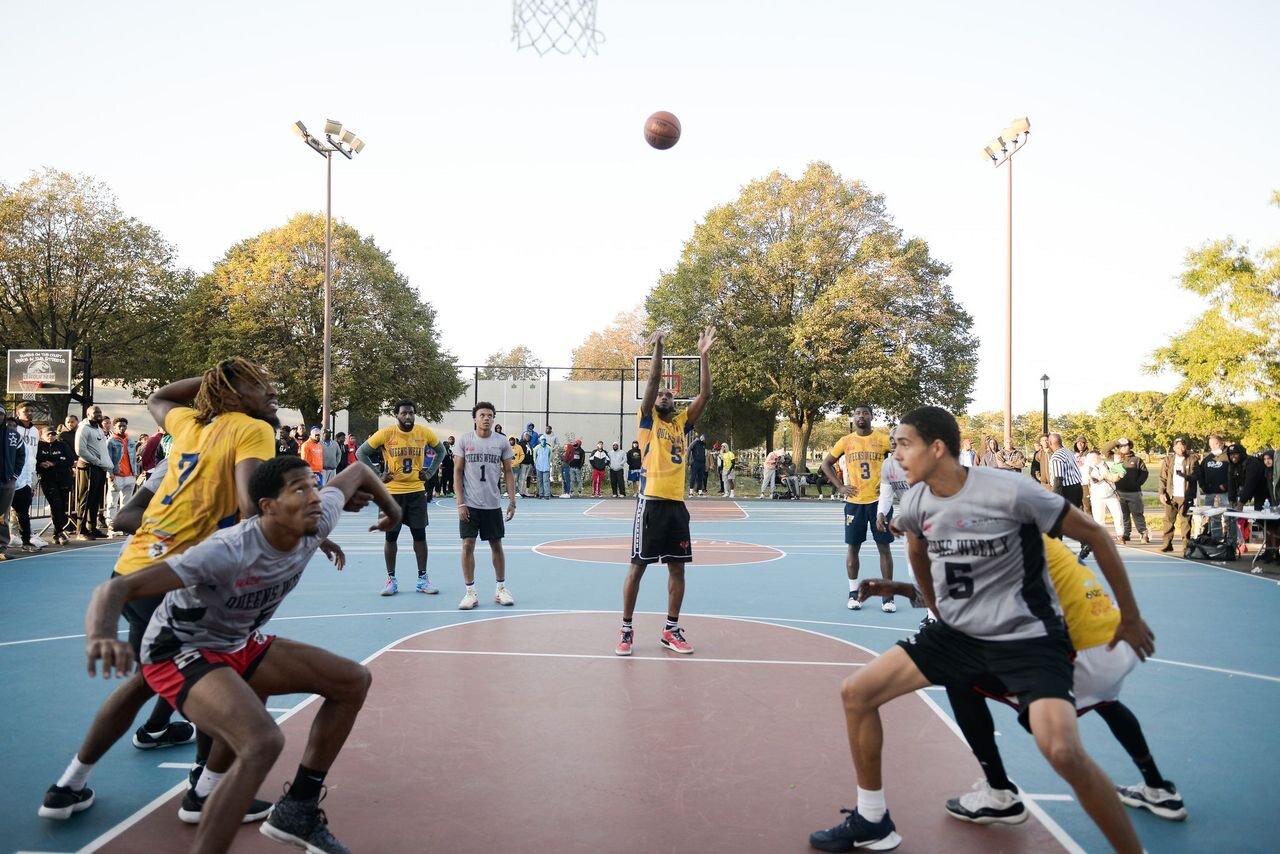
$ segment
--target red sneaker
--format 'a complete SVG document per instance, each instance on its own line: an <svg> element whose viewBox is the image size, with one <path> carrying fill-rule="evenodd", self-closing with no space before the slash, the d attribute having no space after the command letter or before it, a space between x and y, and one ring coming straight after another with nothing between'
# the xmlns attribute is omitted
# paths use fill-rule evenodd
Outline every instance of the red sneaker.
<svg viewBox="0 0 1280 854"><path fill-rule="evenodd" d="M664 630L660 639L660 644L664 647L675 652L682 654L693 654L693 647L684 639L682 629L679 628L669 631Z"/></svg>
<svg viewBox="0 0 1280 854"><path fill-rule="evenodd" d="M619 656L630 656L632 653L633 631L628 629L622 629L620 633L620 638L615 648L615 654Z"/></svg>

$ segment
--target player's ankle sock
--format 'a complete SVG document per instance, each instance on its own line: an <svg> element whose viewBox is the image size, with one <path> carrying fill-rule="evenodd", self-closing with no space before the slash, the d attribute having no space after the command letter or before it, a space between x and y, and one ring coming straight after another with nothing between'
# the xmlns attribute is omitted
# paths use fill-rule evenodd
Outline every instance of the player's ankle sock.
<svg viewBox="0 0 1280 854"><path fill-rule="evenodd" d="M856 592L858 588L858 583L859 583L857 579L849 579L849 592Z"/></svg>
<svg viewBox="0 0 1280 854"><path fill-rule="evenodd" d="M496 589L500 590L505 587L505 583L503 579L497 579L496 582Z"/></svg>
<svg viewBox="0 0 1280 854"><path fill-rule="evenodd" d="M678 618L672 618L669 614L666 618L666 623L663 631L676 631L678 628Z"/></svg>
<svg viewBox="0 0 1280 854"><path fill-rule="evenodd" d="M204 798L211 794L216 786L225 775L225 772L221 773L213 772L206 767L202 771L200 776L196 783L195 790L196 797Z"/></svg>
<svg viewBox="0 0 1280 854"><path fill-rule="evenodd" d="M857 791L857 812L869 822L876 823L882 820L887 810L886 800L883 790L866 790L859 787Z"/></svg>
<svg viewBox="0 0 1280 854"><path fill-rule="evenodd" d="M633 625L632 620L626 619L622 619L621 626L622 630L630 632L633 631Z"/></svg>
<svg viewBox="0 0 1280 854"><path fill-rule="evenodd" d="M424 580L428 578L428 574L426 569L419 571L417 576L419 580Z"/></svg>
<svg viewBox="0 0 1280 854"><path fill-rule="evenodd" d="M466 592L471 593L476 593L475 583L471 583L465 585Z"/></svg>
<svg viewBox="0 0 1280 854"><path fill-rule="evenodd" d="M173 708L164 698L157 698L151 713L144 725L145 732L153 736L158 736L164 734L166 730L173 713Z"/></svg>
<svg viewBox="0 0 1280 854"><path fill-rule="evenodd" d="M319 798L324 780L328 772L311 769L299 764L297 773L288 792L288 797L293 800L304 801L315 800Z"/></svg>
<svg viewBox="0 0 1280 854"><path fill-rule="evenodd" d="M77 791L83 788L95 763L84 763L79 760L78 756L73 758L57 782L57 786L66 787Z"/></svg>

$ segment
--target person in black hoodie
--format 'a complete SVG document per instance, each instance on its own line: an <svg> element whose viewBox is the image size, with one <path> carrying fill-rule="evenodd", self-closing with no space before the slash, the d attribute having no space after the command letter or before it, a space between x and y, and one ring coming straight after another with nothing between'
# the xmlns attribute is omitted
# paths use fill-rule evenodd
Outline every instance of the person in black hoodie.
<svg viewBox="0 0 1280 854"><path fill-rule="evenodd" d="M1197 488L1200 504L1207 507L1224 507L1229 504L1228 493L1228 463L1223 442L1219 435L1211 434L1208 438L1208 449L1197 467ZM1227 542L1234 542L1233 527L1224 525L1222 517L1216 516L1208 519L1207 523L1211 536L1215 531ZM1193 536L1198 532L1193 531Z"/></svg>
<svg viewBox="0 0 1280 854"><path fill-rule="evenodd" d="M7 417L0 401L0 561L6 559L5 551L10 541L10 532L8 522L8 514L14 495L16 481L25 466L25 447L19 434L16 429L16 420Z"/></svg>
<svg viewBox="0 0 1280 854"><path fill-rule="evenodd" d="M46 427L38 445L36 471L42 493L46 498L53 521L53 543L60 545L66 543L68 497L74 480L73 470L74 454L58 436L53 427Z"/></svg>
<svg viewBox="0 0 1280 854"><path fill-rule="evenodd" d="M637 489L640 482L643 455L638 441L633 441L631 447L626 453L628 473L628 482L637 484Z"/></svg>
<svg viewBox="0 0 1280 854"><path fill-rule="evenodd" d="M1251 504L1253 510L1262 510L1265 501L1268 497L1265 481L1265 466L1259 458L1248 455L1247 450L1239 443L1232 443L1227 449L1228 500L1233 510L1239 511ZM1247 544L1250 537L1251 520L1239 518L1238 523L1241 539L1238 549L1240 554L1247 553Z"/></svg>
<svg viewBox="0 0 1280 854"><path fill-rule="evenodd" d="M692 434L692 440L688 446L689 460L689 496L704 496L707 482L707 470L705 436L700 434Z"/></svg>
<svg viewBox="0 0 1280 854"><path fill-rule="evenodd" d="M1150 543L1150 536L1147 526L1141 488L1148 478L1149 473L1145 462L1134 453L1131 442L1126 438L1117 439L1115 450L1120 454L1120 462L1124 469L1124 474L1116 484L1117 496L1120 500L1123 517L1123 526L1122 541L1127 543L1130 539L1132 526L1136 526L1137 531L1143 542Z"/></svg>

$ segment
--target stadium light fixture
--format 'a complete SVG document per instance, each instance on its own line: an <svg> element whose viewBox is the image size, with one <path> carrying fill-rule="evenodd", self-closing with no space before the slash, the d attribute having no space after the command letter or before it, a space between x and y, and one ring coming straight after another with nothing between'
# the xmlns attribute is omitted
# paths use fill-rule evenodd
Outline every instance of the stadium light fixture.
<svg viewBox="0 0 1280 854"><path fill-rule="evenodd" d="M325 141L316 139L301 120L294 123L294 131L309 147L326 158L326 223L323 300L324 329L323 338L323 377L321 421L323 430L331 430L332 356L332 155L338 153L349 159L364 149L364 142L337 120L326 119L324 127Z"/></svg>
<svg viewBox="0 0 1280 854"><path fill-rule="evenodd" d="M1013 177L1012 158L1029 140L1031 126L1027 116L1013 119L996 139L987 144L983 151L984 156L996 167L1008 164L1007 207L1007 253L1005 355L1004 412L1004 448L1012 445L1012 341L1013 323L1012 310L1013 276L1012 247L1013 217ZM1044 391L1047 397L1047 385Z"/></svg>

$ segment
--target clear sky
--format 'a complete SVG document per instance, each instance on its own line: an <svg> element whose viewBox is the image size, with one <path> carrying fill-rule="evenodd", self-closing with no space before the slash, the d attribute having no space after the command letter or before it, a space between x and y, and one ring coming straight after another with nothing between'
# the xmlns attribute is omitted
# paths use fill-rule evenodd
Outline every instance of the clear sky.
<svg viewBox="0 0 1280 854"><path fill-rule="evenodd" d="M1201 306L1175 284L1187 249L1229 234L1257 245L1275 244L1280 213L1266 202L1280 183L1280 112L1275 110L1280 4L1272 2L1085 2L1066 5L790 0L599 0L597 24L607 37L597 56L539 56L513 48L508 0L345 3L327 2L68 2L6 4L0 14L0 67L5 85L0 180L13 185L43 166L94 175L111 185L125 211L156 227L177 246L181 263L204 272L234 243L324 204L324 163L290 132L295 119L319 130L326 116L341 120L368 141L362 156L335 164L334 213L376 240L439 312L444 344L464 363L525 343L547 364L568 365L572 347L644 297L709 208L734 199L742 185L777 168L794 176L816 159L883 194L899 228L927 239L936 257L952 265L951 285L976 319L981 345L974 409L1002 408L1006 176L980 157L981 147L1015 116L1030 116L1033 138L1015 160L1014 410L1040 407L1040 374L1050 374L1053 412L1092 407L1114 390L1172 387L1172 378L1145 375L1140 365ZM644 117L661 108L680 116L685 137L669 152L650 150L640 136Z"/></svg>

